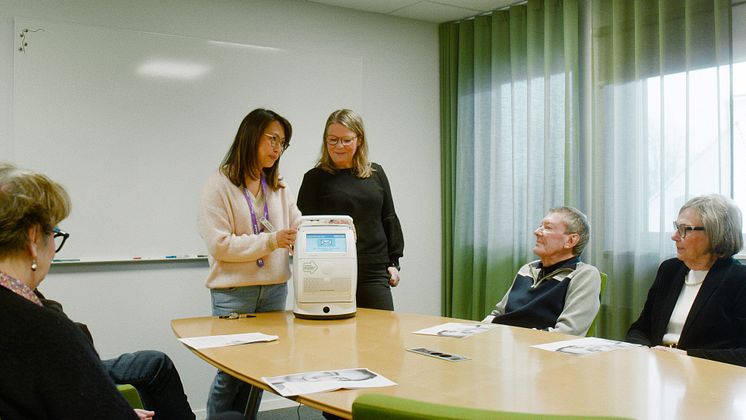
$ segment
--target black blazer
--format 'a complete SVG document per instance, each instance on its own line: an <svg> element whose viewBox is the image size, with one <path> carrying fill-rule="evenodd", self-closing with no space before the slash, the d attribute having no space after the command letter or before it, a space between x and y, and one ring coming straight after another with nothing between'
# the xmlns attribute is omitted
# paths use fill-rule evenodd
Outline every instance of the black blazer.
<svg viewBox="0 0 746 420"><path fill-rule="evenodd" d="M677 348L686 350L689 355L738 365L746 366L746 267L732 258L721 258L716 261L709 271L694 301L684 324ZM631 326L627 334L626 341L651 346L660 345L676 303L684 283L684 279L689 270L683 262L675 258L664 261L660 266L654 282L649 291L646 302L639 318Z"/></svg>

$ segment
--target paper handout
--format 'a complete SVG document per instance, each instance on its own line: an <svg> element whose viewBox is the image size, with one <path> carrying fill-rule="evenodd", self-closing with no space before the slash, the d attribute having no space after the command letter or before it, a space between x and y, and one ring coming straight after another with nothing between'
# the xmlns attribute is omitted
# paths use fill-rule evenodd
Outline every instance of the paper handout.
<svg viewBox="0 0 746 420"><path fill-rule="evenodd" d="M415 334L434 335L447 337L462 338L487 331L497 327L497 324L475 323L445 323L442 324L416 331L414 331Z"/></svg>
<svg viewBox="0 0 746 420"><path fill-rule="evenodd" d="M238 345L259 342L267 342L277 340L279 336L262 334L263 333L246 333L223 335L206 336L186 338L180 338L179 340L188 346L196 349L200 349Z"/></svg>
<svg viewBox="0 0 746 420"><path fill-rule="evenodd" d="M635 347L640 347L640 345L619 341L610 340L596 337L588 337L571 340L567 340L531 346L539 349L577 355L589 354L616 350Z"/></svg>
<svg viewBox="0 0 746 420"><path fill-rule="evenodd" d="M272 377L265 377L261 379L269 385L282 396L291 396L344 389L370 388L391 386L397 383L364 368L308 372Z"/></svg>

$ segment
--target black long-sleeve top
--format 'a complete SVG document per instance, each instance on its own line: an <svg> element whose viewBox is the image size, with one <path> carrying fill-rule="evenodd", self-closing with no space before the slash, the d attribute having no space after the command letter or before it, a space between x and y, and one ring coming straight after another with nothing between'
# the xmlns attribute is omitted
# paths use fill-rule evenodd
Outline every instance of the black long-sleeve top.
<svg viewBox="0 0 746 420"><path fill-rule="evenodd" d="M0 286L0 336L4 337L0 345L0 416L4 420L25 419L137 419L137 415L117 390L89 341L75 324L58 312L39 306L7 289Z"/></svg>
<svg viewBox="0 0 746 420"><path fill-rule="evenodd" d="M389 183L382 166L372 162L373 174L368 178L357 178L350 169L337 170L335 174L331 174L319 168L313 168L306 173L299 191L297 205L303 215L347 215L352 217L356 229L358 264L384 263L399 266L399 258L403 256L404 240L400 223L396 214Z"/></svg>

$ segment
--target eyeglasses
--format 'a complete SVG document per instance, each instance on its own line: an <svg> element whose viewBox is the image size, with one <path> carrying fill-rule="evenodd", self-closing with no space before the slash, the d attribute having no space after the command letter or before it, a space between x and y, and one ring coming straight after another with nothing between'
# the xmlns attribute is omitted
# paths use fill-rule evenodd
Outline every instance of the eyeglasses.
<svg viewBox="0 0 746 420"><path fill-rule="evenodd" d="M285 140L278 137L274 135L266 134L267 133L263 134L268 137L271 147L274 148L280 147L281 151L285 151L289 146L289 145Z"/></svg>
<svg viewBox="0 0 746 420"><path fill-rule="evenodd" d="M705 227L701 226L696 226L680 225L676 222L674 220L673 225L675 230L682 239L686 238L688 230L689 231L705 231Z"/></svg>
<svg viewBox="0 0 746 420"><path fill-rule="evenodd" d="M341 142L342 145L346 147L351 145L357 138L356 136L354 137L343 137L341 138L330 136L326 138L326 142L328 146L334 147L335 146Z"/></svg>
<svg viewBox="0 0 746 420"><path fill-rule="evenodd" d="M59 252L62 248L68 238L69 238L70 234L59 229L56 227L52 229L54 236L53 236L55 244L55 253Z"/></svg>
<svg viewBox="0 0 746 420"><path fill-rule="evenodd" d="M537 227L534 232L538 232L541 231L542 233L549 232L556 232L562 234L572 234L576 232L570 232L565 230L564 232L557 232L557 228L555 227L549 226L545 226L542 224Z"/></svg>

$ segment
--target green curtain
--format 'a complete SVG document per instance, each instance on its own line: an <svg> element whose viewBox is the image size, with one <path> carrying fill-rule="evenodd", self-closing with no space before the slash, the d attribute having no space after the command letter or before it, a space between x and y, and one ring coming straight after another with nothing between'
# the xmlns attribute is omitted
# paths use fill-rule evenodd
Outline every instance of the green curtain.
<svg viewBox="0 0 746 420"><path fill-rule="evenodd" d="M659 262L674 255L669 226L685 200L695 195L716 192L731 195L730 36L730 4L728 0L644 0L534 1L484 16L440 26L443 224L443 315L481 320L508 289L519 266L533 259L533 231L549 207L572 204L588 215L592 226L591 241L582 258L610 275L602 305L600 328L602 336L622 338L630 322L638 315Z"/></svg>
<svg viewBox="0 0 746 420"><path fill-rule="evenodd" d="M590 133L584 141L589 159L586 163L590 169L590 199L586 207L595 230L590 245L591 261L610 276L601 311L600 330L603 335L613 338L623 338L630 324L638 317L660 262L675 255L675 247L670 238L679 209L688 199L701 194L718 193L732 196L731 41L731 0L615 0L591 2L592 46L591 50Z"/></svg>
<svg viewBox="0 0 746 420"><path fill-rule="evenodd" d="M450 316L480 320L505 292L518 268L532 257L532 233L549 207L572 201L577 185L578 124L579 16L578 2L573 0L553 1L535 1L462 22L443 24L440 28L441 62L441 89L444 261L443 314Z"/></svg>

